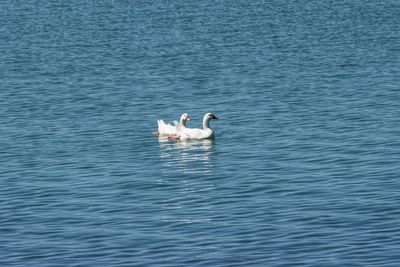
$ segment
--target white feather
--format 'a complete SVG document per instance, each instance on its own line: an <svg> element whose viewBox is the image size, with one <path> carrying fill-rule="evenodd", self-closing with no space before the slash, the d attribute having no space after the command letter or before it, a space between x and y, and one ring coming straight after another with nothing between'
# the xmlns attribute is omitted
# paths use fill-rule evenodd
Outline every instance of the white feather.
<svg viewBox="0 0 400 267"><path fill-rule="evenodd" d="M162 119L158 120L157 119L158 126L158 130L157 134L160 135L166 135L170 136L173 135L177 135L177 130L176 125L181 125L185 126L186 122L189 118L188 114L184 113L186 114L182 114L181 119L180 117L180 122L174 121L174 125L169 124L165 123Z"/></svg>
<svg viewBox="0 0 400 267"><path fill-rule="evenodd" d="M210 139L214 138L214 133L212 129L210 128L209 124L210 120L215 119L217 119L214 115L210 113L206 113L204 116L203 121L203 129L195 128L187 128L183 125L178 124L175 124L175 128L177 129L177 133L178 137L182 140L187 140L191 139L196 140L206 139Z"/></svg>

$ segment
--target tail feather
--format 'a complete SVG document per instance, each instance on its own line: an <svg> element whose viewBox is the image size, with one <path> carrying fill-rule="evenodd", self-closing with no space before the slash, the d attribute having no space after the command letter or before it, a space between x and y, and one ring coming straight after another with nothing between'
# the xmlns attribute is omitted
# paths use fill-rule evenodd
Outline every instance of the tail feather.
<svg viewBox="0 0 400 267"><path fill-rule="evenodd" d="M158 126L159 129L165 127L166 123L161 119L159 120L157 120Z"/></svg>

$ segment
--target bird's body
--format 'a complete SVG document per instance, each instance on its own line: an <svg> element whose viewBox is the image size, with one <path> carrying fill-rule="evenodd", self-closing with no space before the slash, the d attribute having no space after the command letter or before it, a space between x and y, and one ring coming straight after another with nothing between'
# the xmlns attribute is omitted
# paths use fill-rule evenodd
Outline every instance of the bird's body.
<svg viewBox="0 0 400 267"><path fill-rule="evenodd" d="M214 138L214 131L210 128L209 124L210 120L215 120L219 119L214 114L210 113L206 113L203 118L203 129L197 128L187 128L183 125L181 125L177 123L175 124L177 131L176 137L170 139L177 140L195 140L210 139Z"/></svg>
<svg viewBox="0 0 400 267"><path fill-rule="evenodd" d="M190 120L190 118L188 114L187 113L183 113L181 117L179 122L175 121L174 122L175 125L168 124L163 121L165 120L159 119L161 120L157 120L158 126L158 130L156 133L157 135L162 136L168 136L177 135L177 126L181 126L185 127L186 125L186 121Z"/></svg>

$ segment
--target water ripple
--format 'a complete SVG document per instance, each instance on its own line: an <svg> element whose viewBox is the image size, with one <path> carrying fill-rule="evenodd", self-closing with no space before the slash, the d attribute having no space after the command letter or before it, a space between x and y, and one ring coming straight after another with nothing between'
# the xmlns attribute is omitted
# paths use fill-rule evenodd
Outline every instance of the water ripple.
<svg viewBox="0 0 400 267"><path fill-rule="evenodd" d="M400 119L399 62L399 4L395 0L354 2L350 1L190 1L5 1L0 2L1 25L0 30L0 68L2 89L0 93L0 240L0 266L375 266L397 266L399 262L400 233L399 132ZM171 122L184 112L191 114L190 127L200 127L204 112L215 112L221 119L212 123L217 139L210 141L172 142L153 136L159 117Z"/></svg>

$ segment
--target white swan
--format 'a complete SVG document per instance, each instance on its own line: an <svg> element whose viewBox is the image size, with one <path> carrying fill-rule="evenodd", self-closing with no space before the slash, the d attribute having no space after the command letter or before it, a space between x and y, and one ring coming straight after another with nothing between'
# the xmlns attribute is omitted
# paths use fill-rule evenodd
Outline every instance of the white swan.
<svg viewBox="0 0 400 267"><path fill-rule="evenodd" d="M173 126L170 124L165 123L162 119L158 120L157 119L158 126L158 130L155 134L160 136L161 135L177 135L177 125L180 125L184 127L186 126L186 121L190 120L189 114L185 113L181 115L179 123L176 121L174 121L175 126Z"/></svg>
<svg viewBox="0 0 400 267"><path fill-rule="evenodd" d="M183 140L193 140L210 139L214 138L214 133L212 129L210 128L209 124L210 120L218 120L218 117L211 113L206 113L203 118L203 129L191 128L186 128L185 125L179 125L177 122L175 125L178 132L176 136L173 136L168 139L172 140L176 140L174 141Z"/></svg>

